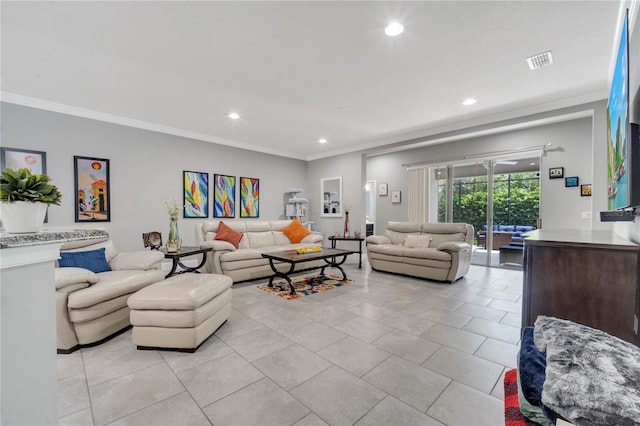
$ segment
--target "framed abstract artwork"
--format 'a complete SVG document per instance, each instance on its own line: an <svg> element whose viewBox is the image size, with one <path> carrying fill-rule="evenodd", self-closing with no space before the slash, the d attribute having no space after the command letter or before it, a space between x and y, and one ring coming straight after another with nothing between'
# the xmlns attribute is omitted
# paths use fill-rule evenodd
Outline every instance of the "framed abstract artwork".
<svg viewBox="0 0 640 426"><path fill-rule="evenodd" d="M17 169L22 168L28 168L33 174L46 174L46 153L41 151L29 150L5 147L0 147L0 167L3 172L7 168Z"/></svg>
<svg viewBox="0 0 640 426"><path fill-rule="evenodd" d="M184 218L207 218L209 215L209 173L189 171L183 171L183 206L184 204L183 215Z"/></svg>
<svg viewBox="0 0 640 426"><path fill-rule="evenodd" d="M74 178L75 200L75 222L110 222L110 193L109 160L89 157L74 156Z"/></svg>
<svg viewBox="0 0 640 426"><path fill-rule="evenodd" d="M260 190L259 185L259 179L244 177L240 177L240 218L254 218L259 217L259 194Z"/></svg>
<svg viewBox="0 0 640 426"><path fill-rule="evenodd" d="M549 169L549 177L550 179L554 179L563 178L564 176L564 167L555 167Z"/></svg>
<svg viewBox="0 0 640 426"><path fill-rule="evenodd" d="M216 174L214 176L214 199L213 216L223 218L235 218L235 204L236 182L236 177L224 175Z"/></svg>
<svg viewBox="0 0 640 426"><path fill-rule="evenodd" d="M581 196L592 196L592 185L590 184L586 184L588 185L580 185L581 191Z"/></svg>

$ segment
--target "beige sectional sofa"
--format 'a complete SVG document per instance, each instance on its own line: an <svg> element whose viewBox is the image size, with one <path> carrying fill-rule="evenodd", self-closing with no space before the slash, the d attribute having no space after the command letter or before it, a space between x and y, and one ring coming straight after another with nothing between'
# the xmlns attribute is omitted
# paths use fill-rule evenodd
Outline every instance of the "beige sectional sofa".
<svg viewBox="0 0 640 426"><path fill-rule="evenodd" d="M125 253L118 253L112 241L106 238L99 241L94 240L71 242L62 246L61 253L91 251L104 248L106 260L111 270L97 273L81 267L55 267L57 334L57 347L59 353L71 353L83 345L89 345L100 341L130 326L130 310L127 305L127 300L131 294L148 285L164 280L164 274L159 268L164 257L163 253L153 250L148 250Z"/></svg>
<svg viewBox="0 0 640 426"><path fill-rule="evenodd" d="M373 270L390 272L413 276L432 280L453 282L464 276L469 270L474 229L472 225L461 223L426 223L388 222L384 235L373 235L366 238L368 261Z"/></svg>
<svg viewBox="0 0 640 426"><path fill-rule="evenodd" d="M243 234L239 244L237 248L229 242L215 239L221 221L205 221L196 225L196 232L197 246L213 248L207 255L207 259L204 268L207 273L223 274L229 276L236 282L272 276L273 272L267 259L262 257L262 253L291 250L301 247L310 247L322 245L323 239L322 234L312 233L306 236L297 244L292 243L282 230L291 224L291 220L258 221L254 220L224 220L224 224ZM296 266L297 270L318 266L319 261L302 263ZM283 272L288 270L289 264L276 263L276 267Z"/></svg>

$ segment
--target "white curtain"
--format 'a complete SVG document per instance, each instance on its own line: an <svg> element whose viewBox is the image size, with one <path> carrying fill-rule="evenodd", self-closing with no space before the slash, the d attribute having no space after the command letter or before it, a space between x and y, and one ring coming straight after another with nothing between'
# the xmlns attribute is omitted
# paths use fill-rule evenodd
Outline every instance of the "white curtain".
<svg viewBox="0 0 640 426"><path fill-rule="evenodd" d="M429 211L428 207L429 191L428 179L429 173L429 168L416 168L409 171L409 196L408 200L409 220L411 222L428 222Z"/></svg>

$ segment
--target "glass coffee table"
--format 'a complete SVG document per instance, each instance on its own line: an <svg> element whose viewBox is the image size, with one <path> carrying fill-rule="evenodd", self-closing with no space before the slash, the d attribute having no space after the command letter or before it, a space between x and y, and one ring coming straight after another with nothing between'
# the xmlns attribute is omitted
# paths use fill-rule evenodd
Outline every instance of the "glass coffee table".
<svg viewBox="0 0 640 426"><path fill-rule="evenodd" d="M323 248L322 251L300 254L295 250L282 251L267 253L263 253L262 257L267 258L274 274L270 277L268 286L273 288L273 280L279 277L285 279L288 283L291 290L290 294L296 294L295 289L290 276L295 270L297 264L318 260L324 260L325 264L311 268L307 268L297 271L298 272L317 269L321 269L320 274L321 278L325 276L324 271L327 267L337 268L342 273L343 281L347 279L346 272L340 267L346 260L347 256L357 252L350 250L346 250L331 248ZM275 261L283 262L289 264L289 270L283 273L276 268Z"/></svg>

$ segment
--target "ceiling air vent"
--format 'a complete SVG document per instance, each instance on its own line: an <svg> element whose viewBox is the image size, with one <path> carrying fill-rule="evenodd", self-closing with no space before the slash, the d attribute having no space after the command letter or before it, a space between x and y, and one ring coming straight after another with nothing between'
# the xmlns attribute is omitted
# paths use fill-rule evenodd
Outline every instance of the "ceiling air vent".
<svg viewBox="0 0 640 426"><path fill-rule="evenodd" d="M553 59L552 57L551 50L543 53L535 55L526 59L529 66L530 70L538 69L553 63Z"/></svg>

